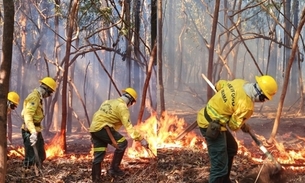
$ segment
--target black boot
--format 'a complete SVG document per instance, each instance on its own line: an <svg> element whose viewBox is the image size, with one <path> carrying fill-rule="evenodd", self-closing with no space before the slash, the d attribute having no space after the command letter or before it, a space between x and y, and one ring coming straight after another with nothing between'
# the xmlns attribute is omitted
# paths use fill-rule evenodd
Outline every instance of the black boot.
<svg viewBox="0 0 305 183"><path fill-rule="evenodd" d="M114 177L118 176L122 176L126 174L119 168L119 164L120 165L125 151L117 151L117 149L114 153L114 154L110 168L108 173L112 176Z"/></svg>
<svg viewBox="0 0 305 183"><path fill-rule="evenodd" d="M99 182L100 181L101 169L101 165L100 163L98 164L93 164L92 167L92 181L95 183Z"/></svg>
<svg viewBox="0 0 305 183"><path fill-rule="evenodd" d="M229 157L228 160L228 172L226 176L224 178L224 183L232 183L232 181L230 179L230 173L232 166L234 157Z"/></svg>

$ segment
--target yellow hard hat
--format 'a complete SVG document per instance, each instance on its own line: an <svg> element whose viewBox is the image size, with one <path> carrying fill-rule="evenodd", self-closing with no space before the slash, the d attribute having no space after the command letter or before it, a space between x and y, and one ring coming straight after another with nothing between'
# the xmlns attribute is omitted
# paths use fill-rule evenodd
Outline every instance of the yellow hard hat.
<svg viewBox="0 0 305 183"><path fill-rule="evenodd" d="M132 88L127 88L121 91L124 92L125 92L131 95L136 102L137 98L137 92Z"/></svg>
<svg viewBox="0 0 305 183"><path fill-rule="evenodd" d="M225 80L220 80L215 84L215 88L217 92L218 91L222 89L227 83L227 81Z"/></svg>
<svg viewBox="0 0 305 183"><path fill-rule="evenodd" d="M12 102L16 105L19 105L20 98L18 94L16 92L12 91L8 93L8 100Z"/></svg>
<svg viewBox="0 0 305 183"><path fill-rule="evenodd" d="M264 76L256 76L256 81L258 84L258 85L262 91L265 96L270 100L272 100L272 97L276 94L277 90L277 84L275 80L272 76L266 75L262 75Z"/></svg>
<svg viewBox="0 0 305 183"><path fill-rule="evenodd" d="M41 81L40 79L40 83L44 84L50 88L54 91L56 90L56 85L57 85L55 80L53 78L49 77L47 77L43 78Z"/></svg>

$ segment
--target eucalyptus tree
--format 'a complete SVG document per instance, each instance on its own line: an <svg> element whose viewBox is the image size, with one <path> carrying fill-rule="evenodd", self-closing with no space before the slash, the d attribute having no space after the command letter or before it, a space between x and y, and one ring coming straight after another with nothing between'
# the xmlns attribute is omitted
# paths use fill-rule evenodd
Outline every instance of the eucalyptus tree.
<svg viewBox="0 0 305 183"><path fill-rule="evenodd" d="M3 23L2 46L2 55L0 68L1 74L0 78L2 82L0 84L0 168L1 166L0 175L0 182L5 182L6 173L7 167L7 142L6 137L7 133L7 95L9 91L9 81L11 73L12 59L13 40L14 24L14 12L15 14L14 5L14 1L3 1L3 9L4 15L1 20Z"/></svg>

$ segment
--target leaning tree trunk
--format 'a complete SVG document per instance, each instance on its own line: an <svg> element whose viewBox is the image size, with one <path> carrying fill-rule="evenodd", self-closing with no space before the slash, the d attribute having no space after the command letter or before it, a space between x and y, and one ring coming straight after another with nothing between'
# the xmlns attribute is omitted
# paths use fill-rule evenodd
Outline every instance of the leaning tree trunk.
<svg viewBox="0 0 305 183"><path fill-rule="evenodd" d="M208 70L207 75L208 79L212 81L213 69L213 62L214 52L215 40L217 28L218 19L218 15L220 3L220 0L216 0L215 2L215 6L213 20L211 36L210 42L209 55L208 66ZM212 88L208 87L207 90L207 99L209 99L213 96L213 92Z"/></svg>
<svg viewBox="0 0 305 183"><path fill-rule="evenodd" d="M2 73L0 77L1 81L0 86L0 168L0 182L5 182L6 173L7 169L7 142L6 138L7 128L6 130L7 124L7 96L9 89L9 82L12 60L13 39L14 27L14 13L15 15L14 6L14 2L9 0L5 0L7 1L3 1L4 13L3 35L2 50L2 59L0 68L0 72Z"/></svg>
<svg viewBox="0 0 305 183"><path fill-rule="evenodd" d="M144 84L143 88L142 95L141 103L139 112L137 124L139 124L141 123L144 112L145 106L146 96L149 85L150 80L152 72L153 67L153 63L155 59L156 55L156 53L157 49L156 44L153 48L147 68L146 78Z"/></svg>
<svg viewBox="0 0 305 183"><path fill-rule="evenodd" d="M282 93L281 95L279 104L277 109L277 113L272 131L272 132L269 139L268 138L268 143L272 143L274 141L278 128L280 121L281 114L287 90L288 83L290 74L290 72L298 47L298 42L300 35L300 33L305 22L305 7L302 12L301 20L298 27L297 28L293 39L293 43L292 47L291 54L289 61L287 65L285 73L284 82L282 89Z"/></svg>
<svg viewBox="0 0 305 183"><path fill-rule="evenodd" d="M66 152L66 134L67 114L67 90L69 63L71 46L73 33L74 29L73 29L76 24L75 22L76 20L79 4L79 0L73 0L72 3L71 9L69 14L67 26L67 33L66 50L64 58L64 66L62 94L62 116L61 127L61 131L60 135L61 143L60 145L62 149Z"/></svg>

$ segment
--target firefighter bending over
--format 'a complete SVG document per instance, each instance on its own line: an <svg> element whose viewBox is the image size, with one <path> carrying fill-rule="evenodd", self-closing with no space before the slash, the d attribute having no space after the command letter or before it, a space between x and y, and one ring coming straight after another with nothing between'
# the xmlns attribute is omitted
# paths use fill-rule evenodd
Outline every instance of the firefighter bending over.
<svg viewBox="0 0 305 183"><path fill-rule="evenodd" d="M117 131L121 126L125 127L128 134L133 140L140 141L142 146L148 147L147 141L134 129L132 124L130 121L130 113L128 107L132 106L137 100L137 95L136 91L132 88L126 88L123 92L122 96L116 99L108 100L104 101L96 112L93 116L92 122L90 127L90 131L92 139L94 150L94 157L92 167L92 181L96 182L100 181L101 169L101 163L105 157L107 145L109 144L116 148L114 152L113 158L108 172L112 177L119 176L123 176L125 173L118 167L121 163L124 153L127 147L127 140Z"/></svg>
<svg viewBox="0 0 305 183"><path fill-rule="evenodd" d="M205 137L207 145L211 165L209 181L211 183L231 183L230 174L234 156L237 154L238 146L236 141L230 132L227 127L232 131L235 131L241 129L245 132L249 132L249 126L244 122L252 116L255 102L264 102L267 100L272 100L272 97L277 93L277 83L270 75L259 76L261 77L256 76L256 83L251 83L241 79L237 79L230 81L221 80L217 82L215 87L217 92L208 102L206 106L199 111L197 115L197 121L201 134Z"/></svg>

